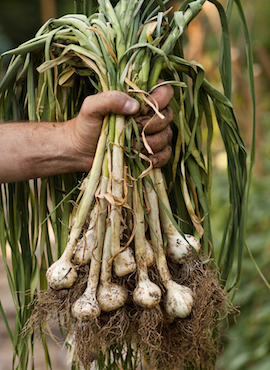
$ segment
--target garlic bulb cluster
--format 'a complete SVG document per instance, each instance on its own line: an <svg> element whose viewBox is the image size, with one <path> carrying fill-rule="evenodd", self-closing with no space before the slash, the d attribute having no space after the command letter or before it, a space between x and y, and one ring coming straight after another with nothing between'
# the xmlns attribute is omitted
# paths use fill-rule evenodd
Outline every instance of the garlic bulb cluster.
<svg viewBox="0 0 270 370"><path fill-rule="evenodd" d="M90 264L89 276L87 286L84 292L73 305L71 310L73 317L82 322L91 320L99 316L103 312L110 312L118 309L125 305L129 296L137 306L149 310L159 305L163 296L164 314L171 319L187 317L191 312L194 298L192 290L173 281L169 269L166 258L170 258L174 263L186 263L195 258L194 250L198 253L201 246L195 237L188 235L182 236L176 229L167 213L170 207L160 170L152 170L149 174L151 181L144 179L133 183L129 190L134 195L129 198L129 209L133 209L133 224L129 218L129 224L134 229L129 231L128 236L133 238L131 243L125 246L122 241L124 232L120 233L122 218L121 214L122 206L120 195L123 194L123 185L121 181L121 176L114 173L111 182L109 177L102 176L95 196L97 201L91 212L88 229L79 240L75 239L75 233L72 228L67 246L61 258L50 267L47 272L47 279L50 287L57 290L71 287L77 279L77 268L85 264ZM123 279L136 271L137 283L131 295L124 284L113 282L112 277ZM157 267L165 292L149 278L148 270L153 264ZM151 207L146 218L145 211L142 201L145 195ZM115 182L113 197L107 195L109 186ZM168 245L164 248L162 230L166 235ZM156 184L156 190L152 185ZM120 203L117 205L115 199Z"/></svg>

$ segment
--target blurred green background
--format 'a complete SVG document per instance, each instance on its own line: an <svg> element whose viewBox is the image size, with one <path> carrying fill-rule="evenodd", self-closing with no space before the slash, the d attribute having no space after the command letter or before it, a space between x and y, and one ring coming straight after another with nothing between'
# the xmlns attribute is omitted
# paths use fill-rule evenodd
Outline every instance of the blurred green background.
<svg viewBox="0 0 270 370"><path fill-rule="evenodd" d="M251 188L247 224L247 242L258 265L268 281L270 281L270 129L270 33L269 25L270 13L270 0L246 0L242 2L252 39L254 51L254 71L256 87L257 112L256 157ZM224 323L222 350L217 366L217 370L270 370L270 292L259 275L247 251L245 251L241 283L232 303L239 308L239 314L228 318L228 323ZM48 18L60 16L74 11L73 0L0 0L0 53L12 48L33 37L35 33ZM185 47L185 57L189 60L195 60L203 65L208 81L221 90L218 68L218 50L220 39L220 25L217 12L212 3L205 3L204 11L191 23L187 32L188 42ZM233 11L230 25L232 40L233 92L232 100L238 119L241 133L248 150L250 149L252 129L252 109L247 77L245 53L245 42L236 7ZM228 189L226 167L226 158L217 129L213 146L213 166L214 164L212 195L212 227L215 249L219 246L222 236L228 197ZM177 0L171 3L177 8ZM227 1L220 1L224 6Z"/></svg>

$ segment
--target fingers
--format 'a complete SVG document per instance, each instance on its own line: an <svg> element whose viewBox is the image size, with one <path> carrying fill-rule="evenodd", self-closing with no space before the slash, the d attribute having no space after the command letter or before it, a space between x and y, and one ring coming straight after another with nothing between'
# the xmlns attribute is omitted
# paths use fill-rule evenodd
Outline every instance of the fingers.
<svg viewBox="0 0 270 370"><path fill-rule="evenodd" d="M168 84L166 84L159 87L154 90L149 98L150 101L155 104L157 103L158 105L159 110L162 110L168 105L174 94L174 91L172 86ZM142 110L142 114L145 115L152 111L152 109L148 106L147 106ZM158 84L159 83L163 82L163 80L158 80Z"/></svg>
<svg viewBox="0 0 270 370"><path fill-rule="evenodd" d="M141 116L137 118L136 119L139 131L141 132L144 126L146 126L145 133L148 134L152 134L163 130L173 119L173 114L172 109L168 106L166 106L161 112L165 117L166 118L162 119L157 115L158 114Z"/></svg>
<svg viewBox="0 0 270 370"><path fill-rule="evenodd" d="M168 105L174 94L173 86L167 85L162 85L154 90L149 99L156 104L158 104L159 110L163 115L164 119L160 118L157 114L154 114L153 110L148 106L143 109L141 113L141 116L136 118L137 125L140 132L145 128L146 140L148 144L154 153L155 154L148 156L153 162L154 167L162 167L168 163L172 150L169 144L173 135L171 128L169 124L173 119L173 114L172 110ZM141 138L140 142L142 153L148 154ZM134 147L138 150L138 144L136 140L134 142ZM162 82L162 79L157 82Z"/></svg>
<svg viewBox="0 0 270 370"><path fill-rule="evenodd" d="M166 165L167 164L169 160L171 155L172 149L170 145L166 145L166 147L161 151L153 155L149 156L149 158L153 163L154 168L160 168Z"/></svg>
<svg viewBox="0 0 270 370"><path fill-rule="evenodd" d="M83 119L86 120L90 118L93 120L101 121L104 116L112 112L118 114L129 115L134 114L138 112L140 108L140 104L137 100L122 92L118 91L109 91L89 96L84 100L80 113Z"/></svg>
<svg viewBox="0 0 270 370"><path fill-rule="evenodd" d="M99 137L103 119L107 114L112 113L123 115L133 115L140 111L140 103L125 93L118 91L108 91L89 96L85 99L78 115L69 121L70 133L71 141L74 148L81 156L88 157L93 157L95 153L97 142ZM173 117L172 110L167 106L173 95L173 88L168 85L164 85L153 91L151 99L156 101L165 118L161 119L158 115L154 115L152 110L148 107L144 107L145 116L138 118L138 125L141 130L147 125L145 132L147 136L147 141L155 154L152 156L153 160L157 162L157 167L166 164L170 156L170 148L168 144L173 136L169 125Z"/></svg>
<svg viewBox="0 0 270 370"><path fill-rule="evenodd" d="M154 153L156 153L163 150L165 146L167 146L170 142L172 138L172 131L169 125L168 125L161 131L152 135L150 135L146 136L146 140L148 144L151 148ZM141 153L147 154L147 151L144 146L142 139L140 141L141 149ZM138 143L136 139L134 141L134 148L138 150Z"/></svg>
<svg viewBox="0 0 270 370"><path fill-rule="evenodd" d="M79 112L78 116L71 120L70 119L71 127L71 135L74 147L77 148L78 152L86 156L92 156L94 155L100 132L104 116L112 112L113 113L125 115L134 114L138 112L140 108L140 105L138 101L119 91L109 91L100 93L86 97Z"/></svg>

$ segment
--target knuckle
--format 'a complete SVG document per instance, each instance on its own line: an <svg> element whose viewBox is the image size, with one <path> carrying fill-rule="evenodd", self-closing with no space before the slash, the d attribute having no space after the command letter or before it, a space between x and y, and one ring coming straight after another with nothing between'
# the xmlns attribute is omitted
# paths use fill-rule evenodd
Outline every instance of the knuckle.
<svg viewBox="0 0 270 370"><path fill-rule="evenodd" d="M170 123L173 119L173 111L171 107L169 106L167 106L168 110L168 117L170 121Z"/></svg>
<svg viewBox="0 0 270 370"><path fill-rule="evenodd" d="M170 142L172 140L173 136L173 132L170 126L166 126L168 127L168 142Z"/></svg>
<svg viewBox="0 0 270 370"><path fill-rule="evenodd" d="M165 166L168 162L170 158L172 151L172 149L170 145L167 145L163 150L159 152L152 156L154 165L155 168L159 168Z"/></svg>

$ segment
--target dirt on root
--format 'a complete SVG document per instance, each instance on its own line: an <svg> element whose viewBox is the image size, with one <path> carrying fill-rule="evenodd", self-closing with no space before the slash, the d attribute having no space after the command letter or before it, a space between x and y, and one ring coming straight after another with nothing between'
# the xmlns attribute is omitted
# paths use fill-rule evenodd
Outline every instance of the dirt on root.
<svg viewBox="0 0 270 370"><path fill-rule="evenodd" d="M137 279L136 272L126 279L114 277L113 281L126 286L129 292L129 297L126 304L120 309L107 313L102 313L100 317L87 322L82 322L74 320L71 315L71 306L85 289L88 275L87 266L78 270L79 277L76 283L71 289L57 292L50 290L41 295L39 301L34 308L32 317L28 324L28 331L31 326L36 329L55 315L65 324L72 341L74 357L84 369L85 364L91 362L100 351L105 352L112 345L118 344L135 345L139 350L141 357L146 359L151 366L160 369L181 369L185 363L195 368L200 364L200 369L211 370L215 368L215 361L220 347L219 324L233 309L229 304L225 293L219 282L218 275L211 265L195 260L185 265L170 263L169 267L173 280L179 284L189 287L193 291L194 303L191 313L187 318L169 319L162 305L166 294L155 265L149 271L150 279L162 289L163 297L159 305L151 309L143 309L137 306L132 299L132 293L136 285Z"/></svg>

